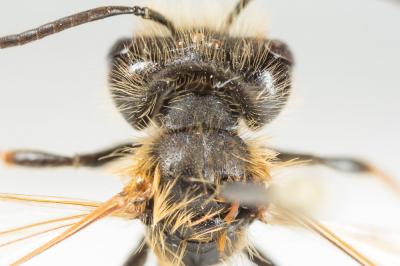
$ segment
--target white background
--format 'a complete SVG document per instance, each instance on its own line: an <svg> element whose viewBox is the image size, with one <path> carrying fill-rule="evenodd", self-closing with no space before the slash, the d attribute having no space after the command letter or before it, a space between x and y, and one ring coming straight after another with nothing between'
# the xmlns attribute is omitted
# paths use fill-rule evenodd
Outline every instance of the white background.
<svg viewBox="0 0 400 266"><path fill-rule="evenodd" d="M257 1L259 6L248 11L268 15L269 35L286 41L292 47L296 60L294 93L287 111L264 131L272 146L327 155L352 155L369 159L394 176L400 177L399 161L400 111L400 6L391 1L367 0L303 0L299 1L279 0ZM134 24L131 16L122 16L71 30L24 47L0 51L0 150L15 148L36 148L66 154L93 150L129 139L134 135L130 127L117 113L109 100L107 88L107 66L106 55L111 45L120 37L131 35ZM324 189L323 195L336 196L337 201L328 201L332 211L322 217L338 224L372 224L384 229L382 237L400 239L399 201L375 180L338 175L324 169L310 171L330 182ZM108 219L96 224L33 260L26 265L120 265L128 253L136 244L142 229L139 223ZM0 167L0 192L61 196L105 200L121 190L121 183L112 174L87 170L65 170L47 171L12 169ZM281 265L355 265L353 261L318 237L302 231L256 224L252 229L253 239ZM47 0L21 1L2 0L0 12L0 36L18 32L85 9L108 4L132 5L134 1L53 1ZM0 203L0 230L50 217L58 217L75 212L4 203ZM0 252L0 265L4 265L49 238L40 238ZM367 255L384 265L400 265L400 258L359 243L354 242Z"/></svg>

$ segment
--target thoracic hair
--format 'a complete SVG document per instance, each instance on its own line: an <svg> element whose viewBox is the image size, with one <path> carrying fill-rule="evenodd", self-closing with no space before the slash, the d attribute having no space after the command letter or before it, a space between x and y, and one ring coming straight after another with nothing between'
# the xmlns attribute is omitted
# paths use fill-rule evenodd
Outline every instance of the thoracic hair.
<svg viewBox="0 0 400 266"><path fill-rule="evenodd" d="M225 182L235 181L264 183L269 180L270 162L273 158L273 154L242 139L238 134L240 121L244 121L250 129L255 130L267 124L277 116L287 101L290 91L290 77L293 60L288 48L283 42L257 37L233 37L226 32L204 27L186 29L178 29L175 37L163 35L143 36L120 40L111 51L111 92L117 107L129 124L140 130L155 124L159 131L159 135L135 151L132 157L140 155L130 171L134 188L138 177L141 183L153 184L151 197L145 204L141 219L147 226L147 241L152 246L163 265L179 265L194 266L211 265L222 261L228 256L244 248L245 230L257 216L259 209L239 206L231 222L226 218L232 208L231 204L216 197L219 186Z"/></svg>

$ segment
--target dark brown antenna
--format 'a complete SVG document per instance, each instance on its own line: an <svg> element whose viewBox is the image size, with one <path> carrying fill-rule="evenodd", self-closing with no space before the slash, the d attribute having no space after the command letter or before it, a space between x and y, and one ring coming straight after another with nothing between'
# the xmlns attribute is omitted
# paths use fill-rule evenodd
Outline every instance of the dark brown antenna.
<svg viewBox="0 0 400 266"><path fill-rule="evenodd" d="M227 19L225 23L225 28L228 29L233 23L244 9L245 9L252 0L240 0L235 7L234 10L232 10Z"/></svg>
<svg viewBox="0 0 400 266"><path fill-rule="evenodd" d="M161 14L146 7L141 7L135 6L131 7L123 6L106 6L92 9L59 19L36 28L18 34L6 36L0 38L0 49L21 45L41 39L48 36L76 26L98 20L104 19L113 16L128 14L130 14L154 21L168 28L172 35L175 35L176 31L172 22L167 19Z"/></svg>

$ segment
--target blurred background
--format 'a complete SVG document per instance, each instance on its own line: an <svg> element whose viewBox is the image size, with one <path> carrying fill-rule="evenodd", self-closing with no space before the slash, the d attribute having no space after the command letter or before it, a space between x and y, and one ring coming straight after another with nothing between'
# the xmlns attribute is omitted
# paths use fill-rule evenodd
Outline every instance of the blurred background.
<svg viewBox="0 0 400 266"><path fill-rule="evenodd" d="M374 0L256 0L243 15L242 24L255 13L267 18L268 37L284 40L292 48L296 61L292 97L288 107L279 118L263 130L271 147L323 155L345 155L368 159L399 180L400 146L400 106L398 102L400 95L400 5L397 1ZM115 110L109 98L107 83L108 67L106 57L109 49L118 38L131 36L137 21L130 16L121 16L76 28L24 47L0 50L0 150L19 148L33 148L65 154L71 154L90 151L132 139L136 134ZM400 240L400 199L379 182L370 177L339 174L323 168L307 168L276 173L282 179L295 177L310 183L309 188L301 187L305 203L319 209L318 217L348 241L381 265L400 265L400 247L394 243ZM99 222L26 264L33 265L121 265L129 252L135 247L143 229L139 223L110 218ZM10 169L0 166L0 192L60 196L104 201L121 190L121 182L113 173L82 169L36 170ZM251 229L252 240L281 266L314 265L358 265L315 234L294 228L256 224ZM126 5L149 3L154 1L98 1L2 0L0 11L0 36L20 32L70 14L103 5ZM0 230L48 218L72 214L77 211L6 203L0 203ZM52 234L0 250L0 265L5 265L50 238ZM235 1L221 1L222 10L228 11ZM180 9L176 1L167 2L170 8ZM239 259L232 265L247 265L244 260ZM148 265L156 265L153 257Z"/></svg>

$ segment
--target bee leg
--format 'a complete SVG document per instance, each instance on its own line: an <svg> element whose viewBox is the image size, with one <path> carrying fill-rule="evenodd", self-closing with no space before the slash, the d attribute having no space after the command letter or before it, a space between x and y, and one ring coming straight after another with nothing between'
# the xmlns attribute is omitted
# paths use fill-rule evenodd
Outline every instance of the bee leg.
<svg viewBox="0 0 400 266"><path fill-rule="evenodd" d="M375 168L370 164L364 161L358 159L345 157L324 157L307 154L281 152L276 157L282 161L289 161L294 160L305 161L310 164L315 165L323 165L338 171L345 172L354 173L358 173L362 174L363 173L372 174Z"/></svg>
<svg viewBox="0 0 400 266"><path fill-rule="evenodd" d="M141 245L143 244L140 244L130 256L127 261L122 265L125 266L141 266L145 265L147 258L149 248L147 244L143 238L140 242L145 244Z"/></svg>
<svg viewBox="0 0 400 266"><path fill-rule="evenodd" d="M395 179L388 175L372 164L362 160L354 158L344 157L324 157L307 154L284 152L279 152L277 158L283 161L289 161L294 160L305 161L313 165L323 165L335 170L342 172L352 173L357 174L367 174L372 175L378 178L396 192L400 194L400 186Z"/></svg>
<svg viewBox="0 0 400 266"><path fill-rule="evenodd" d="M263 254L260 250L256 249L256 254L252 254L247 251L245 253L248 259L253 263L258 266L277 266L271 259L267 258L267 256Z"/></svg>
<svg viewBox="0 0 400 266"><path fill-rule="evenodd" d="M79 154L71 157L53 154L41 151L31 150L19 150L0 152L0 159L9 165L40 168L49 167L99 167L119 158L120 154L140 146L133 144L123 144L107 149L92 153L83 154Z"/></svg>

